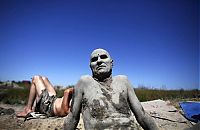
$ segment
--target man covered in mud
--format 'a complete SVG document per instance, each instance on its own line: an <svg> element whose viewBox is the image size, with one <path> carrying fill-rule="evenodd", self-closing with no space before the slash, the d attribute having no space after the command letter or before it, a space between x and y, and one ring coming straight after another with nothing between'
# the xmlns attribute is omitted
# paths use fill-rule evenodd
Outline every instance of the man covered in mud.
<svg viewBox="0 0 200 130"><path fill-rule="evenodd" d="M153 120L144 110L141 104L136 96L132 86L125 75L119 75L112 78L112 73L113 61L111 57L107 51L103 49L97 49L92 52L90 60L90 67L92 71L92 76L87 75L81 77L74 89L74 94L72 102L72 108L64 123L64 129L71 130L75 130L79 120L81 111L82 112L84 124L86 130L95 129L137 129L134 120L132 113L134 114L139 124L146 130L157 130L158 128Z"/></svg>

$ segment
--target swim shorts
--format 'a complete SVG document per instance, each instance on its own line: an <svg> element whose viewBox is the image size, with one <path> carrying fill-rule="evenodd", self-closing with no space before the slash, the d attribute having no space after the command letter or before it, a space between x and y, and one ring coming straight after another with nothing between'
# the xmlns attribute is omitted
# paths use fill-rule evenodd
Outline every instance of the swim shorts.
<svg viewBox="0 0 200 130"><path fill-rule="evenodd" d="M41 112L39 113L45 114L49 117L50 116L54 116L53 106L55 99L56 101L56 97L55 95L51 96L49 96L49 94L47 90L45 89L44 89L39 97L39 99L37 103L36 102L36 106L35 111L37 112Z"/></svg>

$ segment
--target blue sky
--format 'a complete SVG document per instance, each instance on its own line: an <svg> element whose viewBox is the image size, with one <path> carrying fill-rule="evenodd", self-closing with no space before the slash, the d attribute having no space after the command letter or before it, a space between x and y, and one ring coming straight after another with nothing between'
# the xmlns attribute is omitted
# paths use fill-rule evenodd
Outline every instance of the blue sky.
<svg viewBox="0 0 200 130"><path fill-rule="evenodd" d="M81 75L90 74L91 76L91 71L89 67L89 58L92 51L97 48L103 48L108 50L114 61L113 75L123 74L128 76L133 86L143 85L156 88L177 89L183 88L188 89L199 88L199 4L197 0L129 0L122 1L115 0L77 1L65 1L13 0L1 0L0 3L0 62L0 80L30 80L33 75L42 75L47 76L54 85L74 85L79 79Z"/></svg>

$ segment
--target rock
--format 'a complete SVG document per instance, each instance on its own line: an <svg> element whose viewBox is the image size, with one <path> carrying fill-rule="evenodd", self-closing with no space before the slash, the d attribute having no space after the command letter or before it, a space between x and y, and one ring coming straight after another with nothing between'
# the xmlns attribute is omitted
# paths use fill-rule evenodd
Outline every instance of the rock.
<svg viewBox="0 0 200 130"><path fill-rule="evenodd" d="M1 107L0 108L0 115L11 115L15 113L15 110L11 108L6 109Z"/></svg>

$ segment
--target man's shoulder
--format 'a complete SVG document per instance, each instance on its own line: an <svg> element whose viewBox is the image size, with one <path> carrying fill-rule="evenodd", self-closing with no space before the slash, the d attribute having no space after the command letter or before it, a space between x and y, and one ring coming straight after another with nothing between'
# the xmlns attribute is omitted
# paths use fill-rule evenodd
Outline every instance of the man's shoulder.
<svg viewBox="0 0 200 130"><path fill-rule="evenodd" d="M113 79L122 80L127 80L129 78L125 75L116 75L118 76L114 76Z"/></svg>
<svg viewBox="0 0 200 130"><path fill-rule="evenodd" d="M93 78L89 75L84 75L82 76L81 76L77 83L75 87L78 87L79 89L87 86L91 83L92 79Z"/></svg>
<svg viewBox="0 0 200 130"><path fill-rule="evenodd" d="M92 76L88 75L84 75L80 77L80 81L85 82L93 80Z"/></svg>

